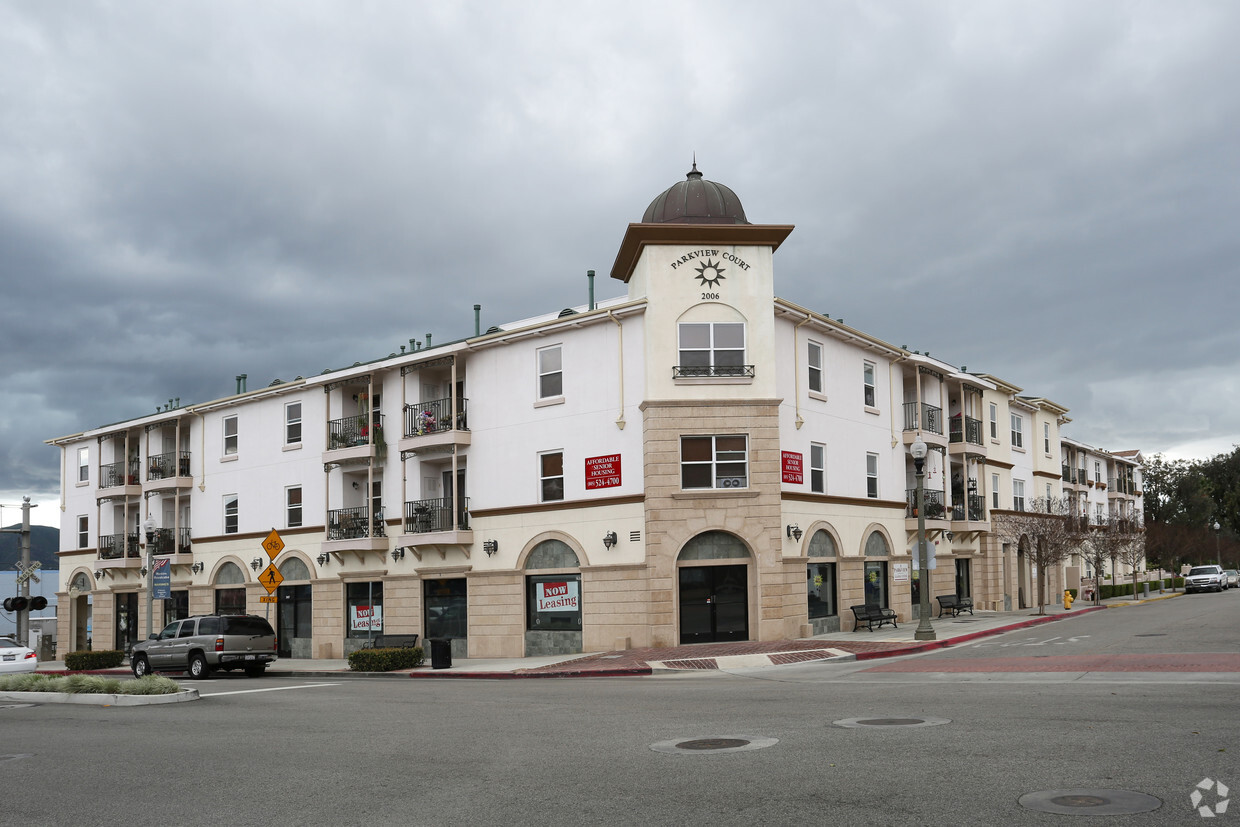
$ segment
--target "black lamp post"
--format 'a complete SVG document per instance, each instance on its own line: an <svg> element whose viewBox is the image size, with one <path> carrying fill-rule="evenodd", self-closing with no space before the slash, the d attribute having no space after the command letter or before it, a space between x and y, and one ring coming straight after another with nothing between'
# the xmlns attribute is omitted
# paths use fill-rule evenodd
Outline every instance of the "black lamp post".
<svg viewBox="0 0 1240 827"><path fill-rule="evenodd" d="M916 488L916 503L918 527L917 533L919 577L919 623L915 633L915 640L937 640L930 618L930 581L928 551L925 534L924 473L924 464L928 451L928 447L918 434L917 440L909 447L915 466Z"/></svg>
<svg viewBox="0 0 1240 827"><path fill-rule="evenodd" d="M149 516L143 523L146 542L146 567L147 581L146 610L146 621L147 637L153 635L153 591L155 523Z"/></svg>

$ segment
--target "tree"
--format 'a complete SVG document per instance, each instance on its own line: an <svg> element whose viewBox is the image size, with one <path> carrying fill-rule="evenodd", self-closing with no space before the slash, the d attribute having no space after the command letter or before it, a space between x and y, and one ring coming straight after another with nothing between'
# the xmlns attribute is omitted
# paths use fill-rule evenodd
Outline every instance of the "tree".
<svg viewBox="0 0 1240 827"><path fill-rule="evenodd" d="M1067 500L1058 498L1038 498L1029 502L1030 510L1018 511L992 511L992 527L997 536L1025 549L1031 563L1038 568L1037 596L1039 614L1045 614L1050 569L1065 559L1079 542L1079 536L1069 519Z"/></svg>
<svg viewBox="0 0 1240 827"><path fill-rule="evenodd" d="M1144 534L1139 524L1129 520L1115 520L1117 536L1123 538L1123 542L1119 546L1116 556L1121 563L1131 567L1131 572L1133 587L1133 600L1137 600L1137 576L1145 561L1145 551Z"/></svg>

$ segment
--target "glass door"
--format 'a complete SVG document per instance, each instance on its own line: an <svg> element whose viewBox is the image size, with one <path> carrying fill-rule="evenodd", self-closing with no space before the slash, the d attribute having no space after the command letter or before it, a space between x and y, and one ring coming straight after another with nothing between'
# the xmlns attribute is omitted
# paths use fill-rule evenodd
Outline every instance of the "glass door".
<svg viewBox="0 0 1240 827"><path fill-rule="evenodd" d="M747 566L726 566L686 567L679 569L680 603L680 640L682 644L706 642L742 641L748 638Z"/></svg>

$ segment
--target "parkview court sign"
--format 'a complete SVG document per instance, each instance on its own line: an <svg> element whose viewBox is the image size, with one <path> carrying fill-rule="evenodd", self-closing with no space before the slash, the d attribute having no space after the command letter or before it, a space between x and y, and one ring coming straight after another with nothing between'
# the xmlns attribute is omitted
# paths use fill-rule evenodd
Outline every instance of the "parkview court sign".
<svg viewBox="0 0 1240 827"><path fill-rule="evenodd" d="M572 612L576 611L580 608L579 591L579 584L576 580L567 582L545 582L537 584L536 599L537 597L537 612L553 612L557 611Z"/></svg>

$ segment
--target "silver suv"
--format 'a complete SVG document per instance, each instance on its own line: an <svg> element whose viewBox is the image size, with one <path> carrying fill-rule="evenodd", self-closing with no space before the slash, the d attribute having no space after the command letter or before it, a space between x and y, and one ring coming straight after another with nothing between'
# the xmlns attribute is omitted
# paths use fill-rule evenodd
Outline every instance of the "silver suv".
<svg viewBox="0 0 1240 827"><path fill-rule="evenodd" d="M1221 592L1227 588L1227 576L1219 565L1204 565L1192 567L1184 580L1185 593L1210 590Z"/></svg>
<svg viewBox="0 0 1240 827"><path fill-rule="evenodd" d="M188 671L192 678L206 678L213 669L232 670L241 668L250 676L262 675L267 665L277 660L276 635L269 623L261 617L249 615L209 615L191 617L170 622L160 633L134 645L131 656L131 667L136 678L157 671Z"/></svg>

